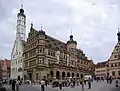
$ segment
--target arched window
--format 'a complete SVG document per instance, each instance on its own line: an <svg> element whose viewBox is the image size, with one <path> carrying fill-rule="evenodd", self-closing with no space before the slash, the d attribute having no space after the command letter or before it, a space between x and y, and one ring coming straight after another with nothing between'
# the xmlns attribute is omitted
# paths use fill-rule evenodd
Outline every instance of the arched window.
<svg viewBox="0 0 120 91"><path fill-rule="evenodd" d="M21 66L18 70L18 72L21 72L22 70Z"/></svg>

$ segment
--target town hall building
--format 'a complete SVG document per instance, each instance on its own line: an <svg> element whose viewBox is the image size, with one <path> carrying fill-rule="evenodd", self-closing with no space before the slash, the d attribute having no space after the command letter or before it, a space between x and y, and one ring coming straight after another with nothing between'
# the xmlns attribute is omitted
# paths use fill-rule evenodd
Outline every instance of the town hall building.
<svg viewBox="0 0 120 91"><path fill-rule="evenodd" d="M17 15L17 19L16 34L16 38L14 42L13 49L12 47L11 60L11 79L18 79L16 78L20 79L23 78L24 74L23 76L23 69L24 71L23 66L23 55L22 57L24 48L26 37L26 17L24 13L23 7L21 4L21 8L20 11Z"/></svg>

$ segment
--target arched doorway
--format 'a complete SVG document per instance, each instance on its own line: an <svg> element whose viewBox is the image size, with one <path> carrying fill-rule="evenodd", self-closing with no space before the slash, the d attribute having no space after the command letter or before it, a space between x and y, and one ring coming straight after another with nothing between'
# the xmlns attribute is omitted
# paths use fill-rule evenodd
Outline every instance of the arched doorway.
<svg viewBox="0 0 120 91"><path fill-rule="evenodd" d="M79 77L79 74L77 72L76 77Z"/></svg>
<svg viewBox="0 0 120 91"><path fill-rule="evenodd" d="M74 73L72 73L72 79L74 77Z"/></svg>
<svg viewBox="0 0 120 91"><path fill-rule="evenodd" d="M70 73L68 71L67 76L68 77L70 77Z"/></svg>
<svg viewBox="0 0 120 91"><path fill-rule="evenodd" d="M65 72L63 70L62 75L63 80L65 77Z"/></svg>
<svg viewBox="0 0 120 91"><path fill-rule="evenodd" d="M28 73L29 77L29 80L32 80L32 73Z"/></svg>
<svg viewBox="0 0 120 91"><path fill-rule="evenodd" d="M54 76L54 72L52 71L50 71L50 76L53 77Z"/></svg>
<svg viewBox="0 0 120 91"><path fill-rule="evenodd" d="M81 78L83 78L83 74L81 74Z"/></svg>
<svg viewBox="0 0 120 91"><path fill-rule="evenodd" d="M60 77L60 72L58 70L56 73L56 79L59 79Z"/></svg>

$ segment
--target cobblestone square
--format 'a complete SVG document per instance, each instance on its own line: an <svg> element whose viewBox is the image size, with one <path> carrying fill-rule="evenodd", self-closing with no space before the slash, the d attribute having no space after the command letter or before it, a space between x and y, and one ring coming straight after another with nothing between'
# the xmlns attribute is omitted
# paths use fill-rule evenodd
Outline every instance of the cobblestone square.
<svg viewBox="0 0 120 91"><path fill-rule="evenodd" d="M119 87L116 87L115 85L115 81L111 82L113 83L111 84L104 82L98 82L98 84L95 80L93 83L92 81L92 88L90 89L88 89L88 84L84 85L84 91L120 91L120 80L119 83ZM24 84L26 85L22 85L19 87L19 91L41 91L40 86L41 85L28 85ZM67 87L63 87L62 91L82 91L81 84L80 86L76 86L73 88L70 87L72 86ZM56 88L52 88L51 84L50 86L49 84L46 88L45 86L45 91L61 91L58 87ZM7 91L12 91L11 88L11 86L7 86L9 85L5 86L6 88L7 89L9 90Z"/></svg>

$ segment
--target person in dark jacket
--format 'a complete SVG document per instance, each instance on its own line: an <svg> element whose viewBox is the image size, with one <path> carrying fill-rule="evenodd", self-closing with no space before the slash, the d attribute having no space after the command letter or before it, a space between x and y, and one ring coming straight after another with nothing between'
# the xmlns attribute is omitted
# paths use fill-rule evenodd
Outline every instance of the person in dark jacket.
<svg viewBox="0 0 120 91"><path fill-rule="evenodd" d="M45 91L45 85L44 87L45 83L44 79L42 79L41 82L41 91Z"/></svg>
<svg viewBox="0 0 120 91"><path fill-rule="evenodd" d="M47 88L48 80L45 80L45 84Z"/></svg>
<svg viewBox="0 0 120 91"><path fill-rule="evenodd" d="M59 85L59 89L62 89L62 82L60 80Z"/></svg>
<svg viewBox="0 0 120 91"><path fill-rule="evenodd" d="M118 87L118 79L116 77L115 85L116 83L116 87Z"/></svg>
<svg viewBox="0 0 120 91"><path fill-rule="evenodd" d="M13 78L12 83L12 90L15 91L15 88L16 82Z"/></svg>
<svg viewBox="0 0 120 91"><path fill-rule="evenodd" d="M88 89L91 89L91 79L89 77L88 82Z"/></svg>
<svg viewBox="0 0 120 91"><path fill-rule="evenodd" d="M112 82L112 77L110 75L110 85Z"/></svg>

